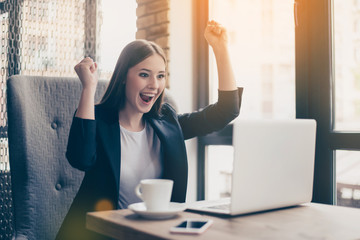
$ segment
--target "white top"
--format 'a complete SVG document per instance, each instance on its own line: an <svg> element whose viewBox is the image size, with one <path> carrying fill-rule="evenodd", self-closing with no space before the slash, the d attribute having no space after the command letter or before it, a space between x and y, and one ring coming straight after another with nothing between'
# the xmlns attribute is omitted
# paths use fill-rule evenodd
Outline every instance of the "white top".
<svg viewBox="0 0 360 240"><path fill-rule="evenodd" d="M143 201L137 197L134 191L135 187L139 184L140 180L145 179L161 178L163 169L161 150L161 144L159 139L150 125L145 122L145 128L139 132L132 132L123 128L120 124L121 150L121 160L119 196L118 206L121 210L127 208L130 204Z"/></svg>

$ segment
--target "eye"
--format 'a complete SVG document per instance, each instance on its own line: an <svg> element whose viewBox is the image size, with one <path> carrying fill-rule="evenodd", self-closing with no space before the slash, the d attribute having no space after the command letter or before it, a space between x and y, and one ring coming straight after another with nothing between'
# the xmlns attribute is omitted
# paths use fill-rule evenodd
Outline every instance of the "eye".
<svg viewBox="0 0 360 240"><path fill-rule="evenodd" d="M142 77L148 77L150 75L146 73L140 73L139 76Z"/></svg>
<svg viewBox="0 0 360 240"><path fill-rule="evenodd" d="M165 74L159 74L158 76L158 80L159 79L165 78Z"/></svg>

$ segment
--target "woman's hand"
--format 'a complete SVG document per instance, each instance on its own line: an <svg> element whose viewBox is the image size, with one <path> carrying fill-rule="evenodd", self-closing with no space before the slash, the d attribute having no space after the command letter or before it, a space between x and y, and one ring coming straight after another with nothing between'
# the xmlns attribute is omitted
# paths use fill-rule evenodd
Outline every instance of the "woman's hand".
<svg viewBox="0 0 360 240"><path fill-rule="evenodd" d="M96 88L98 80L97 67L97 63L93 61L90 57L86 57L79 63L74 67L75 72L76 72L82 84L84 90L85 89L89 89L96 90Z"/></svg>
<svg viewBox="0 0 360 240"><path fill-rule="evenodd" d="M94 99L97 85L98 81L97 69L97 65L90 57L86 57L79 63L74 67L74 69L78 76L81 82L83 87L78 107L77 111L75 116L79 118L88 119L95 119L94 106Z"/></svg>
<svg viewBox="0 0 360 240"><path fill-rule="evenodd" d="M208 43L212 48L216 59L218 74L219 86L219 90L224 91L231 91L237 89L234 75L230 59L228 48L228 37L226 29L214 20L208 22L204 35Z"/></svg>
<svg viewBox="0 0 360 240"><path fill-rule="evenodd" d="M204 36L210 46L215 50L219 48L222 48L227 46L228 42L228 37L226 29L217 22L213 20L212 21L208 21L204 34Z"/></svg>

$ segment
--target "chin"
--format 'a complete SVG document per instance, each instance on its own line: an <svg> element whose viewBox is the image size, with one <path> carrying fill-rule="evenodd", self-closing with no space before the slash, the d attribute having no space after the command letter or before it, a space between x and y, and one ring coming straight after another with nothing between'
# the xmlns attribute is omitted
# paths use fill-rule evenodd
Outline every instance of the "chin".
<svg viewBox="0 0 360 240"><path fill-rule="evenodd" d="M150 112L153 106L153 104L151 107L147 108L139 108L141 107L138 108L139 112L143 113L144 114Z"/></svg>
<svg viewBox="0 0 360 240"><path fill-rule="evenodd" d="M149 113L151 109L147 111L140 111L144 114Z"/></svg>

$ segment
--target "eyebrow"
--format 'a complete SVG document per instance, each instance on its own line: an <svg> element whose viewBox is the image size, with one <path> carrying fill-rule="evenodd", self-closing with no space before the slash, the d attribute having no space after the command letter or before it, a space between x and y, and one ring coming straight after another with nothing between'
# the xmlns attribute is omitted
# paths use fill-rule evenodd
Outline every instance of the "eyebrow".
<svg viewBox="0 0 360 240"><path fill-rule="evenodd" d="M145 68L141 68L143 69L140 69L140 71L142 71L153 72L150 70ZM165 71L159 71L159 73L165 73Z"/></svg>

